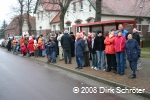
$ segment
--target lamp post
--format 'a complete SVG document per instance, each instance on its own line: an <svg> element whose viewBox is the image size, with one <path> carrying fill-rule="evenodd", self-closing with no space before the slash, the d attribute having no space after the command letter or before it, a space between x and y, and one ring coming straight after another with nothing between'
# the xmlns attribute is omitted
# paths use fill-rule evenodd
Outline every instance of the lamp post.
<svg viewBox="0 0 150 100"><path fill-rule="evenodd" d="M38 27L40 28L40 34L42 34L42 26Z"/></svg>

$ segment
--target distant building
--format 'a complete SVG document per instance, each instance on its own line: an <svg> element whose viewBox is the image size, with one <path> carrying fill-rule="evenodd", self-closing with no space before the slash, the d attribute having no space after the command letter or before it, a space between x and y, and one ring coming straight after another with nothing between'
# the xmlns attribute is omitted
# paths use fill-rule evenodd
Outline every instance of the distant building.
<svg viewBox="0 0 150 100"><path fill-rule="evenodd" d="M5 38L9 37L18 36L20 32L19 29L19 19L17 18L20 16L18 16L16 17L15 17L5 29ZM24 14L23 17L23 24L22 31L22 35L27 34L29 34L28 32L27 15L28 14ZM34 32L36 29L35 25L36 25L35 21L35 17L30 16L29 20L30 18L31 27L32 27L30 35L31 34L34 34Z"/></svg>

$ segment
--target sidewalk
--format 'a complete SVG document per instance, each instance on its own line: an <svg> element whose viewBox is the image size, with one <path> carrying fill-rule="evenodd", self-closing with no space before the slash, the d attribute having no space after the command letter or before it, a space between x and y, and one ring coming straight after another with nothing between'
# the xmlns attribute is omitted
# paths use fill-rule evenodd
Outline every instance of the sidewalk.
<svg viewBox="0 0 150 100"><path fill-rule="evenodd" d="M142 63L142 65L143 67L141 71L137 71L137 78L135 79L128 79L128 75L129 77L131 74L131 69L129 67L126 69L125 70L125 75L121 76L117 74L115 74L112 72L106 72L102 70L99 70L97 71L93 69L90 68L92 67L84 67L83 69L79 70L80 69L75 69L76 65L75 58L72 58L72 64L65 64L64 61L57 61L57 63L55 64L51 64L50 62L50 65L53 65L60 68L70 71L74 73L79 74L86 77L93 79L97 81L105 83L115 87L119 87L126 88L124 87L130 88L137 87L135 88L145 89L145 93L144 94L140 94L138 95L142 95L142 96L150 98L150 66L149 68L150 64L150 59L142 58L141 57ZM32 57L29 59L32 59L44 62L46 63L47 60L46 57L40 57L36 58ZM27 56L26 58L28 58Z"/></svg>
<svg viewBox="0 0 150 100"><path fill-rule="evenodd" d="M141 51L141 54L146 54L150 55L150 52L146 51Z"/></svg>

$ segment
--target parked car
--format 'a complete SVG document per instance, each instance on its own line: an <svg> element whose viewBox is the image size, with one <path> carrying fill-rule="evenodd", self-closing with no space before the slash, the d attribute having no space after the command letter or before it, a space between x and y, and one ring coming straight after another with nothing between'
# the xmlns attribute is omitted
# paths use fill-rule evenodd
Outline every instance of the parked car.
<svg viewBox="0 0 150 100"><path fill-rule="evenodd" d="M0 45L2 48L3 42L6 40L4 39L0 39Z"/></svg>

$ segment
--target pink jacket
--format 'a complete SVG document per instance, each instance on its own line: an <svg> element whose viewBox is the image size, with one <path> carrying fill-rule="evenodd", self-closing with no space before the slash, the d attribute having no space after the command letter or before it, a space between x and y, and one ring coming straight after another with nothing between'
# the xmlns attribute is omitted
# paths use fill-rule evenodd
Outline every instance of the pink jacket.
<svg viewBox="0 0 150 100"><path fill-rule="evenodd" d="M115 48L115 52L124 52L125 50L125 45L126 41L125 37L121 36L118 36L116 37L115 38L114 44Z"/></svg>

